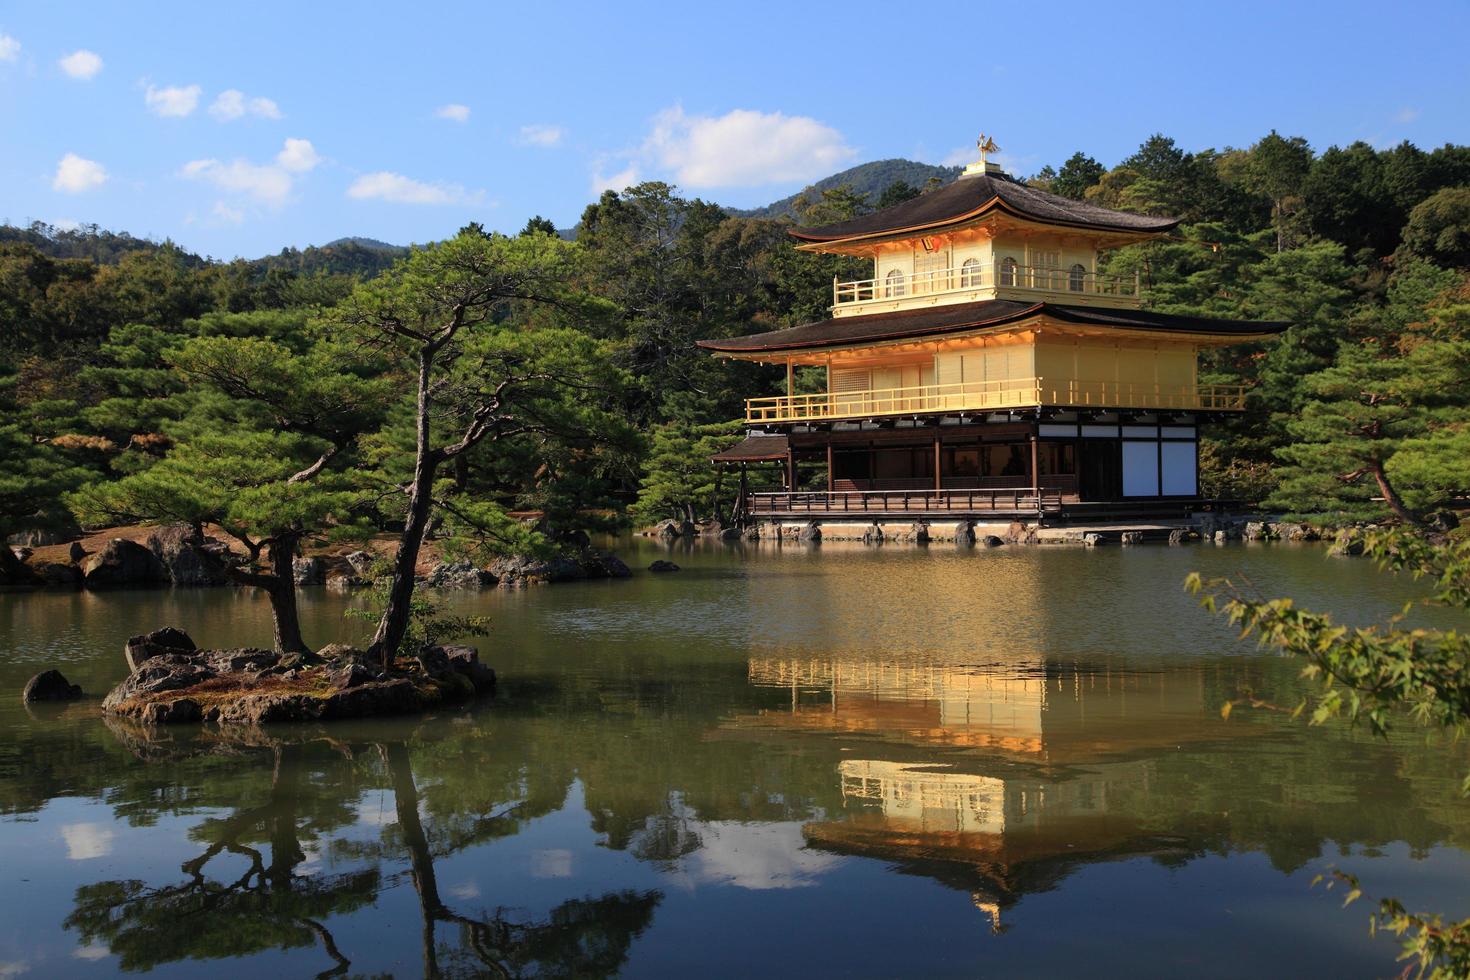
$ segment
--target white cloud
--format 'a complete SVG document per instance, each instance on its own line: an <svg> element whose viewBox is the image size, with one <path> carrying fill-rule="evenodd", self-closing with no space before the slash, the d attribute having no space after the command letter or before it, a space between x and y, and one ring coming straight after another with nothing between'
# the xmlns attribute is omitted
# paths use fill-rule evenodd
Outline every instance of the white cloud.
<svg viewBox="0 0 1470 980"><path fill-rule="evenodd" d="M242 209L229 206L223 200L215 202L211 212L213 216L221 222L227 224L238 224L244 221L245 215Z"/></svg>
<svg viewBox="0 0 1470 980"><path fill-rule="evenodd" d="M20 42L12 36L0 31L0 62L15 62L18 58L21 47Z"/></svg>
<svg viewBox="0 0 1470 980"><path fill-rule="evenodd" d="M158 88L149 83L145 92L145 103L150 112L162 117L187 117L197 108L202 89L197 85Z"/></svg>
<svg viewBox="0 0 1470 980"><path fill-rule="evenodd" d="M470 108L462 104L452 103L441 106L435 110L435 115L439 118L445 119L460 123L468 122L471 112Z"/></svg>
<svg viewBox="0 0 1470 980"><path fill-rule="evenodd" d="M545 147L553 147L559 145L566 133L561 127L547 124L532 124L520 128L518 141L521 145Z"/></svg>
<svg viewBox="0 0 1470 980"><path fill-rule="evenodd" d="M58 60L58 64L67 75L74 79L81 80L89 80L98 74L103 68L103 61L100 56L90 50L80 49Z"/></svg>
<svg viewBox="0 0 1470 980"><path fill-rule="evenodd" d="M73 153L66 153L59 162L52 183L53 189L59 192L73 194L85 192L99 187L107 181L108 175L101 163L83 158Z"/></svg>
<svg viewBox="0 0 1470 980"><path fill-rule="evenodd" d="M348 189L347 196L361 200L380 200L392 203L430 205L475 204L483 200L483 191L467 192L461 185L421 182L393 172L381 171L360 176Z"/></svg>
<svg viewBox="0 0 1470 980"><path fill-rule="evenodd" d="M240 196L272 208L279 208L288 201L295 185L295 175L307 172L319 164L320 159L309 140L288 138L272 163L259 164L243 159L236 159L227 163L211 158L192 161L181 167L180 174L186 178L205 181L228 193ZM212 213L218 218L232 221L244 219L239 208L220 202Z"/></svg>
<svg viewBox="0 0 1470 980"><path fill-rule="evenodd" d="M266 119L280 119L281 114L277 105L272 99L261 97L248 97L238 89L229 89L219 94L208 109L210 115L222 122L238 119L247 114Z"/></svg>
<svg viewBox="0 0 1470 980"><path fill-rule="evenodd" d="M70 954L75 958L87 961L97 961L113 955L111 950L106 944L93 941L87 945L79 947Z"/></svg>
<svg viewBox="0 0 1470 980"><path fill-rule="evenodd" d="M320 163L320 158L309 140L298 138L287 138L281 151L277 154L276 161L278 166L290 172L308 172Z"/></svg>
<svg viewBox="0 0 1470 980"><path fill-rule="evenodd" d="M591 190L594 195L598 195L607 190L621 191L638 183L640 175L636 165L631 165L626 168L610 175L602 174L600 168L594 171Z"/></svg>
<svg viewBox="0 0 1470 980"><path fill-rule="evenodd" d="M696 882L728 885L750 890L791 889L816 885L823 874L844 862L843 858L806 848L799 823L745 824L729 820L694 824L704 845L685 859L685 872Z"/></svg>
<svg viewBox="0 0 1470 980"><path fill-rule="evenodd" d="M808 180L829 174L856 154L838 131L809 117L740 109L718 117L690 115L677 106L658 114L641 153L672 173L680 184L689 188L752 186Z"/></svg>
<svg viewBox="0 0 1470 980"><path fill-rule="evenodd" d="M1421 114L1419 109L1410 107L1403 107L1395 115L1395 121L1402 124L1410 123L1416 120Z"/></svg>
<svg viewBox="0 0 1470 980"><path fill-rule="evenodd" d="M102 824L89 822L64 825L60 828L70 860L84 860L107 856L112 852L115 833L112 828Z"/></svg>

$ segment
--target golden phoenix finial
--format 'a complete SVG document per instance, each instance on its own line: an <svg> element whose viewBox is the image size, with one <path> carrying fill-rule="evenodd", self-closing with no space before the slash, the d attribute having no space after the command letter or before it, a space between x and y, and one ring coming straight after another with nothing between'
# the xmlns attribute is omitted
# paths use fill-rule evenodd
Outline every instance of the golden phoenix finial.
<svg viewBox="0 0 1470 980"><path fill-rule="evenodd" d="M1000 148L995 142L993 138L983 133L981 133L977 142L977 148L980 154L980 162L983 164L987 155L998 152Z"/></svg>

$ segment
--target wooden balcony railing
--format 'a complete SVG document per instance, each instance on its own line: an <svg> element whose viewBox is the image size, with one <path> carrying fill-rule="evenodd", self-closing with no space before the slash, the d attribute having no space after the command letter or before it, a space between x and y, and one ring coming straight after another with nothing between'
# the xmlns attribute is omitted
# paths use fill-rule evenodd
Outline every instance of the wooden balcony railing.
<svg viewBox="0 0 1470 980"><path fill-rule="evenodd" d="M996 288L1075 294L1079 297L1103 296L1136 299L1141 294L1138 276L1126 277L1060 268L996 264L986 266L976 265L883 278L833 283L833 306L838 307L856 303L979 291L993 293Z"/></svg>
<svg viewBox="0 0 1470 980"><path fill-rule="evenodd" d="M1044 406L1176 410L1243 411L1246 389L1244 385L1171 385L1123 382L1031 378L988 382L968 382L871 390L747 399L746 421L753 423L844 419L927 413L997 410Z"/></svg>
<svg viewBox="0 0 1470 980"><path fill-rule="evenodd" d="M835 491L812 491L751 494L748 499L748 513L755 517L888 517L973 514L1028 515L1060 512L1064 501L1061 491L1045 488L1011 488L1005 489Z"/></svg>

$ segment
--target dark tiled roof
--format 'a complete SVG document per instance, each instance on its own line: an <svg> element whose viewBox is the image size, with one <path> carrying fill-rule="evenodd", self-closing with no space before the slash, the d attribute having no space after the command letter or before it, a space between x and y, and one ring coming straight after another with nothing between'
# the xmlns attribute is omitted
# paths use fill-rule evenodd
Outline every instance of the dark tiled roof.
<svg viewBox="0 0 1470 980"><path fill-rule="evenodd" d="M1098 308L1000 299L971 303L929 307L917 310L843 317L760 334L697 342L705 349L723 353L746 353L807 349L937 335L985 327L996 327L1042 314L1065 322L1161 332L1253 336L1285 331L1287 323L1229 320L1167 314L1150 311Z"/></svg>
<svg viewBox="0 0 1470 980"><path fill-rule="evenodd" d="M792 229L792 237L813 242L875 236L900 232L929 230L975 217L994 207L1043 223L1117 231L1144 233L1165 232L1179 225L1179 219L1155 217L1111 210L1041 191L1002 176L986 175L964 176L937 190L871 214L825 226Z"/></svg>
<svg viewBox="0 0 1470 980"><path fill-rule="evenodd" d="M788 451L788 439L786 435L749 436L739 443L714 455L711 460L717 462L757 462L784 459Z"/></svg>

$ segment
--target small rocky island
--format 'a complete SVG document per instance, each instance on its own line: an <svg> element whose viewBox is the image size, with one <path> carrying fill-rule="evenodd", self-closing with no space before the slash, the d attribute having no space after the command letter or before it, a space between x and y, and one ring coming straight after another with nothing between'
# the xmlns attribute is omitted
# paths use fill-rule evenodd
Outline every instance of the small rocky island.
<svg viewBox="0 0 1470 980"><path fill-rule="evenodd" d="M361 650L335 643L314 654L281 654L259 649L201 650L183 630L168 627L127 640L125 652L131 672L103 701L104 712L152 725L184 723L257 724L272 722L309 722L407 713L494 692L495 672L480 662L476 648L465 646L430 646L409 660L399 659L389 671Z"/></svg>

